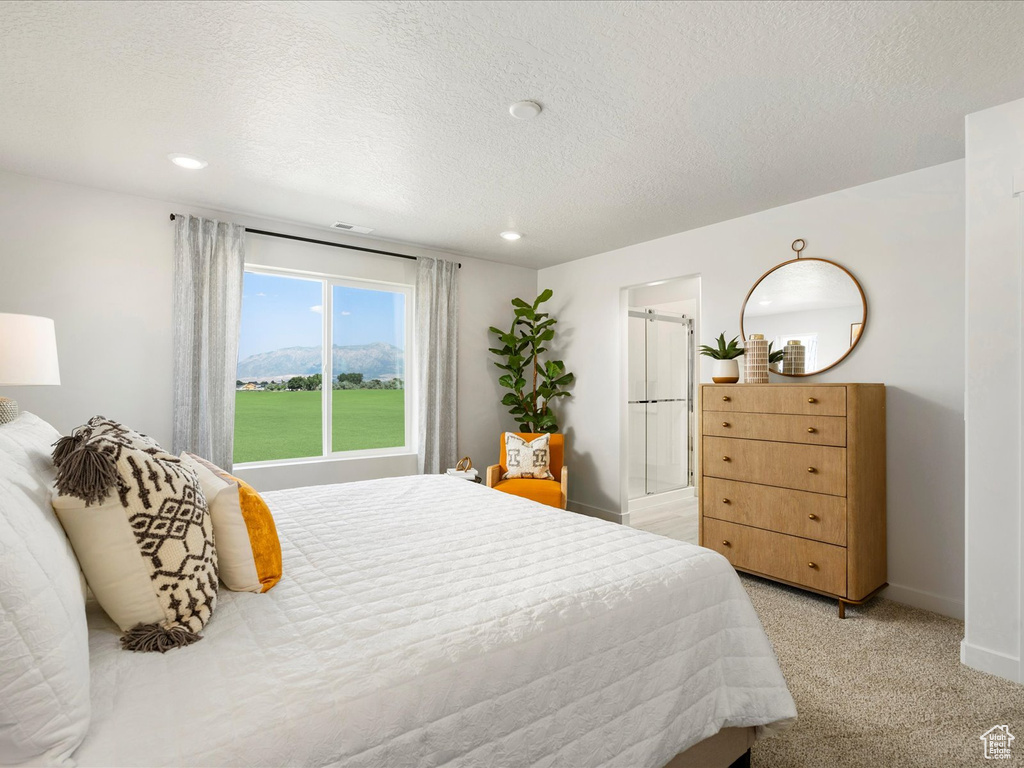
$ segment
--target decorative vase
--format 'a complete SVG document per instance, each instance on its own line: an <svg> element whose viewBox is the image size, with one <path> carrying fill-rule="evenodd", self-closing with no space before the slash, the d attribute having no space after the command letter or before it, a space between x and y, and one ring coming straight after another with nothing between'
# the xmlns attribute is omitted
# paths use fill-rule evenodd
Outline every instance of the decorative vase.
<svg viewBox="0 0 1024 768"><path fill-rule="evenodd" d="M800 340L789 340L784 348L783 369L783 374L805 374L805 357L806 347L802 345Z"/></svg>
<svg viewBox="0 0 1024 768"><path fill-rule="evenodd" d="M737 383L739 379L739 365L737 359L728 359L726 360L715 360L713 365L712 378L713 382L719 384L726 384Z"/></svg>
<svg viewBox="0 0 1024 768"><path fill-rule="evenodd" d="M0 396L0 424L8 423L15 420L19 414L19 407L15 400Z"/></svg>
<svg viewBox="0 0 1024 768"><path fill-rule="evenodd" d="M768 343L762 334L752 334L747 338L744 350L744 382L750 384L769 384L768 367Z"/></svg>

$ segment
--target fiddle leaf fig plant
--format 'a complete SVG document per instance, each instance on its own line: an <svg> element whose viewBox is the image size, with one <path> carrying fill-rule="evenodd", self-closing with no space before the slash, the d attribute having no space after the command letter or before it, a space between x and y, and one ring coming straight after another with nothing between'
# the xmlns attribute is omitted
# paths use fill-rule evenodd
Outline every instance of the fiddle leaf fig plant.
<svg viewBox="0 0 1024 768"><path fill-rule="evenodd" d="M729 360L734 359L740 356L744 353L744 349L739 345L737 336L727 343L723 332L716 341L716 347L712 347L707 345L701 345L700 350L700 354L716 360Z"/></svg>
<svg viewBox="0 0 1024 768"><path fill-rule="evenodd" d="M541 309L541 305L552 297L553 292L547 288L531 303L519 298L512 300L514 316L508 332L491 326L489 331L497 337L498 345L488 350L500 359L494 365L506 372L499 377L499 384L510 391L504 394L501 403L507 407L522 432L553 433L558 431L557 416L550 406L558 398L572 396L565 388L575 382L574 374L566 371L565 364L559 360L546 360L542 357L548 350L546 346L554 337L557 320Z"/></svg>

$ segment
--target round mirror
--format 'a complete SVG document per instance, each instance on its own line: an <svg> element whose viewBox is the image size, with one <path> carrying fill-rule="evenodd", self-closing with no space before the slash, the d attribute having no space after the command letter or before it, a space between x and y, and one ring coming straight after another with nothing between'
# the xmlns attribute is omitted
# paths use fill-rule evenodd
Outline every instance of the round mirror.
<svg viewBox="0 0 1024 768"><path fill-rule="evenodd" d="M831 261L815 258L798 258L778 265L760 278L747 295L741 311L741 333L745 342L749 334L762 334L772 345L772 353L784 352L784 359L769 366L772 372L790 376L806 376L822 372L836 365L847 356L858 343L865 326L867 311L866 299L859 283L845 268Z"/></svg>

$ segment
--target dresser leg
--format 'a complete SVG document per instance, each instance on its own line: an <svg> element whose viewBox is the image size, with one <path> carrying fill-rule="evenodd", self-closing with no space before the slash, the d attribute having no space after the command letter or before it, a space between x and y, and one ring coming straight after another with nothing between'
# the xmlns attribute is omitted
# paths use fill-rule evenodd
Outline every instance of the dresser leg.
<svg viewBox="0 0 1024 768"><path fill-rule="evenodd" d="M838 605L838 615L839 619L845 619L845 604L843 600L839 598Z"/></svg>

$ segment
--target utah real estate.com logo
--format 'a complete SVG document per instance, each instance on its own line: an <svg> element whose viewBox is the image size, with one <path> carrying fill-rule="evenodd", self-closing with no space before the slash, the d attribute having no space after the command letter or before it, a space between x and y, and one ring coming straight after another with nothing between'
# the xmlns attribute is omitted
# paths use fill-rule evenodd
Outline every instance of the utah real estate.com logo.
<svg viewBox="0 0 1024 768"><path fill-rule="evenodd" d="M1010 732L1007 725L995 725L979 737L984 743L984 758L997 760L1011 759L1011 744L1015 738Z"/></svg>

